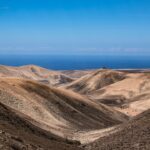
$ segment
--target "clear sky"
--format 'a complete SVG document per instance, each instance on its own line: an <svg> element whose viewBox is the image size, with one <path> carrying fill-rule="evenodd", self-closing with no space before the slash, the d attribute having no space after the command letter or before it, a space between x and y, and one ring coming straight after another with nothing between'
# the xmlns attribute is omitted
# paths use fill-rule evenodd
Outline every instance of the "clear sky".
<svg viewBox="0 0 150 150"><path fill-rule="evenodd" d="M115 53L120 54L124 53L135 54L150 54L150 0L0 0L0 54L5 53L46 53L53 54L51 53L66 54L92 54Z"/></svg>

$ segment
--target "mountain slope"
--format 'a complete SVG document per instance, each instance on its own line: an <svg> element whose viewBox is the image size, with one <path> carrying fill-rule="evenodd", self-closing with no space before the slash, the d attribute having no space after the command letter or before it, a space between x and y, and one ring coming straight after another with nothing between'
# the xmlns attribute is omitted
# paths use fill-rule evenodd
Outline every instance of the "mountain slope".
<svg viewBox="0 0 150 150"><path fill-rule="evenodd" d="M56 85L72 82L73 80L73 79L62 73L58 71L54 71L43 68L38 66L32 65L27 65L29 66L16 67L4 66L0 66L0 77L17 77L22 78L35 80L46 84L49 85Z"/></svg>
<svg viewBox="0 0 150 150"><path fill-rule="evenodd" d="M61 71L62 73L67 75L68 76L72 78L79 78L83 77L83 76L93 72L96 70L91 70L93 69L89 70L67 70Z"/></svg>
<svg viewBox="0 0 150 150"><path fill-rule="evenodd" d="M124 115L118 112L113 110L106 106L102 104L98 104L78 94L71 91L63 90L64 89L51 88L45 85L34 82L30 80L19 79L13 78L0 78L0 102L6 105L21 113L25 114L30 117L29 121L34 124L41 128L61 137L71 139L76 132L81 131L87 131L105 128L106 127L110 127L117 124L121 123L129 119Z"/></svg>
<svg viewBox="0 0 150 150"><path fill-rule="evenodd" d="M146 73L142 74L137 74L131 75L127 78L121 81L108 86L101 89L93 92L90 96L91 98L97 100L95 101L103 103L109 106L116 107L121 111L126 113L132 116L136 115L149 108L150 108L150 78L149 73Z"/></svg>
<svg viewBox="0 0 150 150"><path fill-rule="evenodd" d="M67 89L71 89L77 92L84 94L91 93L93 91L97 90L106 86L114 83L124 79L125 77L125 73L120 72L111 70L103 69L101 70L97 70L82 77L69 84L64 87Z"/></svg>
<svg viewBox="0 0 150 150"><path fill-rule="evenodd" d="M0 103L0 149L3 150L32 150L39 149L50 150L48 149L55 150L60 150L60 149L64 150L68 149L69 150L76 150L80 149L77 144L78 143L73 143L73 142L69 144L69 141L66 141L56 136L55 136L48 132L46 132L38 127L31 124L28 120L29 117L8 107Z"/></svg>
<svg viewBox="0 0 150 150"><path fill-rule="evenodd" d="M131 121L124 125L121 125L119 129L116 133L110 134L109 135L99 139L91 144L90 144L84 149L89 150L113 150L111 149L120 150L143 150L149 150L150 146L150 109L145 112L141 114L135 118Z"/></svg>

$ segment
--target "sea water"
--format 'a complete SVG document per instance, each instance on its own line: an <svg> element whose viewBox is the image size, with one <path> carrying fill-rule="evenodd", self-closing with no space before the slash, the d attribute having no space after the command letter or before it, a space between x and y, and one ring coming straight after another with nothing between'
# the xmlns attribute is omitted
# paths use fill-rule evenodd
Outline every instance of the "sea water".
<svg viewBox="0 0 150 150"><path fill-rule="evenodd" d="M61 70L88 69L95 69L105 67L114 69L118 69L141 68L150 68L150 56L146 55L99 55L49 55L44 54L38 55L39 54L26 55L16 54L10 55L2 54L4 55L0 55L0 65L19 66L32 64L36 65L50 69Z"/></svg>

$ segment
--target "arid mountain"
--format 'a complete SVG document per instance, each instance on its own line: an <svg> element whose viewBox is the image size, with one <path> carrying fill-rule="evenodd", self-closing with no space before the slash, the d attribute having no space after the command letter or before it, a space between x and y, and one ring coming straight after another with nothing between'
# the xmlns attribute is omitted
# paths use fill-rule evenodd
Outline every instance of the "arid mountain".
<svg viewBox="0 0 150 150"><path fill-rule="evenodd" d="M93 92L90 96L91 99L95 99L98 103L99 102L103 103L109 106L115 107L119 110L129 115L133 116L138 114L150 108L150 74L148 73L137 73L135 74L129 74L127 78L119 82L117 82L113 84L96 91Z"/></svg>
<svg viewBox="0 0 150 150"><path fill-rule="evenodd" d="M108 135L88 145L85 149L88 150L149 150L150 148L150 109L136 117L132 120L125 124L120 126L116 132Z"/></svg>
<svg viewBox="0 0 150 150"><path fill-rule="evenodd" d="M97 91L95 90L101 89L101 88L114 83L122 80L125 79L125 73L120 72L111 70L103 69L99 69L101 70L97 70L84 76L65 86L66 89L72 89L74 91L84 94L91 93L93 91Z"/></svg>
<svg viewBox="0 0 150 150"><path fill-rule="evenodd" d="M86 75L95 71L96 70L90 69L92 70L68 70L60 71L64 74L65 74L70 77L75 78L80 78L85 75Z"/></svg>
<svg viewBox="0 0 150 150"><path fill-rule="evenodd" d="M85 97L71 91L55 88L49 87L45 85L29 80L13 78L0 78L0 102L9 107L13 109L30 117L29 121L40 128L48 131L54 134L63 138L72 139L74 135L79 131L89 131L106 128L107 127L111 127L115 125L119 124L127 120L129 118L116 110L111 109L107 106L93 102ZM79 139L74 139L77 140Z"/></svg>
<svg viewBox="0 0 150 150"><path fill-rule="evenodd" d="M29 116L27 116L7 106L0 103L0 149L3 150L50 150L48 149L55 150L80 150L79 146L78 148L78 143L72 142L53 135L49 132L45 132L45 131L36 126L35 126L28 121L29 120Z"/></svg>
<svg viewBox="0 0 150 150"><path fill-rule="evenodd" d="M49 70L38 66L32 65L27 65L29 66L16 67L4 66L0 66L0 77L15 77L20 78L31 79L36 81L41 82L48 85L56 85L68 83L73 81L73 79L62 73L58 71Z"/></svg>
<svg viewBox="0 0 150 150"><path fill-rule="evenodd" d="M111 149L120 150L137 150L141 149L145 150L149 150L150 144L150 127L150 74L148 70L144 71L117 70L99 69L101 70L69 71L52 71L37 66L29 65L31 66L15 67L0 66L0 150L81 150L107 150Z"/></svg>

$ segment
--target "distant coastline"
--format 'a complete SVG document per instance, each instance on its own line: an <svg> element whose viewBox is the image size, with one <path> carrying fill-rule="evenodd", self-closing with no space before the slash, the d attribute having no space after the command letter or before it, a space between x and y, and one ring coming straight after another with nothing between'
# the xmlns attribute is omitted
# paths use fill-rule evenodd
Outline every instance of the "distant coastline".
<svg viewBox="0 0 150 150"><path fill-rule="evenodd" d="M120 56L114 55L115 56L103 55L84 55L86 56L80 55L82 56L78 55L0 55L0 64L2 65L15 66L20 66L32 64L40 66L48 69L59 70L83 70L103 68L104 67L112 69L126 70L130 70L149 69L150 67L150 61L149 56L123 56L125 55Z"/></svg>

